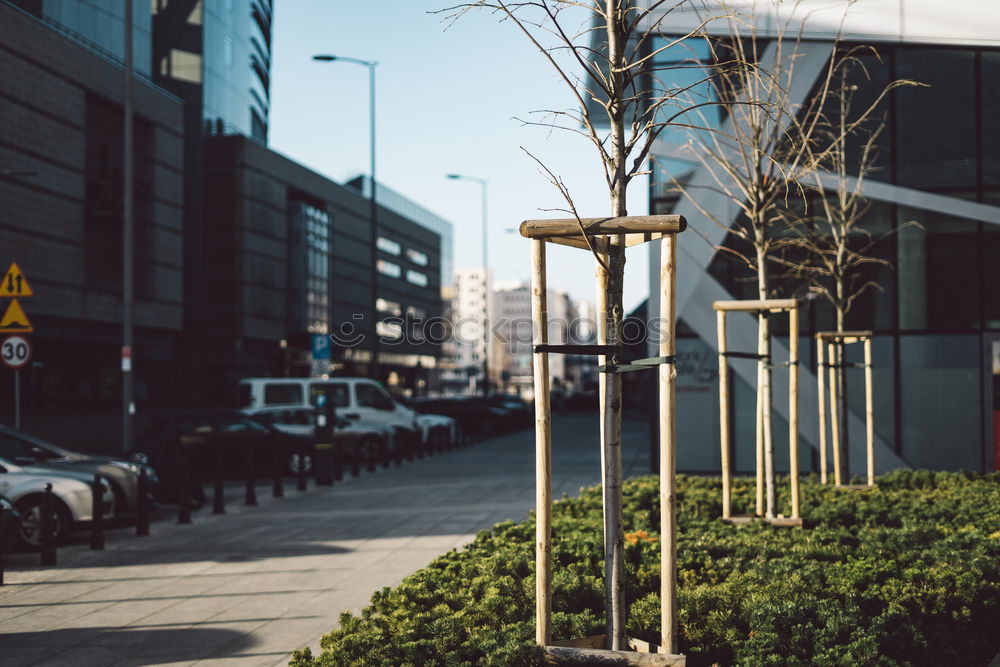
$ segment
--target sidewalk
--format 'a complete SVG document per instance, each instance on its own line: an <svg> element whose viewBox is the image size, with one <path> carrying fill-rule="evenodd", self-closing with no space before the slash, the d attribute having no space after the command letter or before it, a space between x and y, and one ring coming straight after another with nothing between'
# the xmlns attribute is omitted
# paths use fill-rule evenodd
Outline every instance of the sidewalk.
<svg viewBox="0 0 1000 667"><path fill-rule="evenodd" d="M230 486L226 516L195 512L193 525L178 525L168 512L151 526L151 537L137 538L126 528L108 532L105 552L89 552L85 538L59 550L59 567L40 569L36 553L5 556L7 585L0 587L0 663L7 665L285 665L292 650L309 645L316 651L321 636L336 626L341 611L362 609L376 590L395 584L442 553L470 542L477 532L505 519L522 520L534 504L534 432L523 431L396 467L301 492L286 484L286 498L272 500L268 484L258 487L259 507L242 507L242 487ZM580 487L600 482L597 418L555 414L553 434L553 497L576 494ZM628 477L648 472L648 439L645 423L625 422L623 460Z"/></svg>

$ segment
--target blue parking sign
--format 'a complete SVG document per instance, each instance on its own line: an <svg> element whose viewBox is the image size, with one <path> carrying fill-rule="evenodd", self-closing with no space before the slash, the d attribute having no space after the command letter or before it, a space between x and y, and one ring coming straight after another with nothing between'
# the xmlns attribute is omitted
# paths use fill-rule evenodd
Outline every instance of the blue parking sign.
<svg viewBox="0 0 1000 667"><path fill-rule="evenodd" d="M331 358L331 342L329 338L326 334L313 334L312 339L312 356L314 360L329 359Z"/></svg>

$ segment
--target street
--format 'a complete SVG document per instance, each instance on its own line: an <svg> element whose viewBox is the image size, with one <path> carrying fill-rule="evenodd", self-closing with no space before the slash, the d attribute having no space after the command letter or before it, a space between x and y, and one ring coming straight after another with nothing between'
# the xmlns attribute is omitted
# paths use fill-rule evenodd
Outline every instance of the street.
<svg viewBox="0 0 1000 667"><path fill-rule="evenodd" d="M129 528L108 531L106 551L89 551L85 534L59 550L59 567L40 569L37 554L5 555L6 583L0 590L0 660L6 665L283 665L293 649L310 646L316 651L321 636L336 626L340 612L361 610L375 591L397 583L444 552L470 542L477 532L505 519L523 520L534 505L534 432L522 431L449 452L304 492L286 486L286 498L271 500L269 484L258 487L259 507L242 506L242 484L228 486L226 515L211 515L206 508L194 514L194 525L178 525L165 507L146 538L134 537ZM556 414L553 420L553 497L558 498L600 481L597 417ZM623 426L623 462L627 477L648 472L648 440L645 422L627 420Z"/></svg>

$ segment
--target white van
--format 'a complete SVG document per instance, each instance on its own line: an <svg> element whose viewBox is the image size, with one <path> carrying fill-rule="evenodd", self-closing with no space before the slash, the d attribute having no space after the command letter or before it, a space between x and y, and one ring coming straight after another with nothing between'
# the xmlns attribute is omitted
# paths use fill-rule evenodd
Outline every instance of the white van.
<svg viewBox="0 0 1000 667"><path fill-rule="evenodd" d="M333 378L329 379L305 378L248 378L240 381L240 408L255 408L276 405L308 404L317 405L320 395L332 401L338 416L393 426L415 429L415 412L395 402L385 389L374 381L366 378Z"/></svg>
<svg viewBox="0 0 1000 667"><path fill-rule="evenodd" d="M332 401L338 416L359 421L387 426L417 434L422 443L430 444L432 440L439 440L435 444L450 445L455 442L456 432L454 421L448 417L433 415L422 415L395 401L381 385L371 379L356 377L337 377L328 379L308 378L249 378L240 381L240 408L257 408L275 405L316 404L321 395Z"/></svg>

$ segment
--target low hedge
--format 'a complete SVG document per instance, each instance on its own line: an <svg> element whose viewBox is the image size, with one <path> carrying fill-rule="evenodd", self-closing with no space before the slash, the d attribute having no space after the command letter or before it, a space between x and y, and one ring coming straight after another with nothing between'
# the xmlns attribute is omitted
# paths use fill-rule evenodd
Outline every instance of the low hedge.
<svg viewBox="0 0 1000 667"><path fill-rule="evenodd" d="M879 478L877 491L841 491L804 479L801 488L807 529L776 528L762 524L734 528L719 521L721 492L719 479L678 476L680 648L691 665L858 665L985 665L1000 648L1000 473L972 474L899 470ZM292 666L314 665L542 665L544 660L534 644L534 521L506 522L482 532L464 550L448 552L392 589L380 590L360 616L342 613L339 628L322 638L320 655L296 651ZM601 499L598 487L554 505L553 637L562 639L603 632ZM658 484L650 476L625 483L627 634L656 643L659 633ZM742 479L735 482L734 506L745 511L752 507L753 480Z"/></svg>

